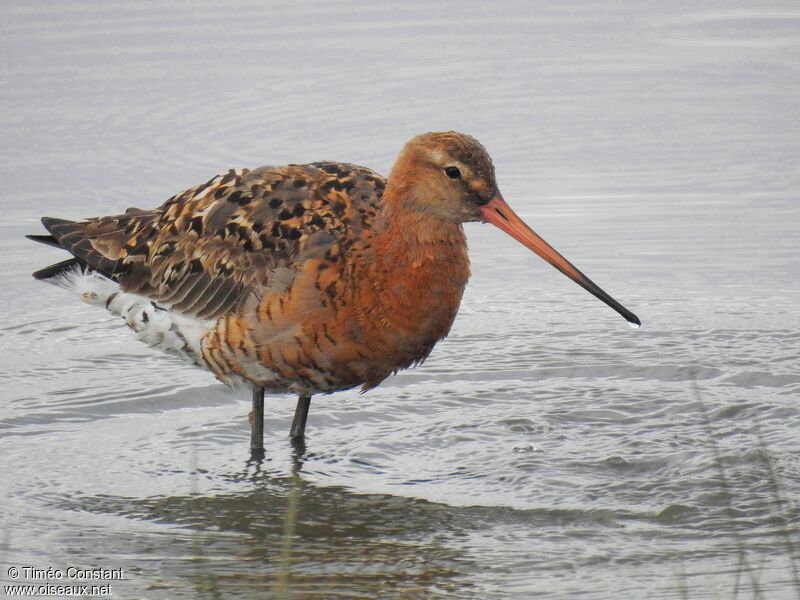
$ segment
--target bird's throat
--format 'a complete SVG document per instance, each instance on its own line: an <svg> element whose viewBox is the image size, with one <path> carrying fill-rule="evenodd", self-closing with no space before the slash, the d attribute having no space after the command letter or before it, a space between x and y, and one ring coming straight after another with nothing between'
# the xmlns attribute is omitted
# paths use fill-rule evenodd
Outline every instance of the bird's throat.
<svg viewBox="0 0 800 600"><path fill-rule="evenodd" d="M466 241L462 225L441 220L421 213L401 210L391 210L382 215L373 241L375 254L370 278L381 308L382 316L393 329L419 337L419 342L432 344L447 334L458 310L463 292L470 274Z"/></svg>

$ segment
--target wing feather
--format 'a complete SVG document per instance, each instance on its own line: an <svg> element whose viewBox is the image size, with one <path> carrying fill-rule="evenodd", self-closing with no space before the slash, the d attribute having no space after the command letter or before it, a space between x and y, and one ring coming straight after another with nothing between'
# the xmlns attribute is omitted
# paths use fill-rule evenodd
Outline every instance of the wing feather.
<svg viewBox="0 0 800 600"><path fill-rule="evenodd" d="M155 210L129 209L125 214L91 219L80 222L46 218L42 222L58 244L84 263L119 281L124 290L139 293L180 313L213 319L234 309L252 295L260 295L278 270L296 272L308 258L330 255L334 249L348 248L347 241L369 233L386 181L370 169L342 163L315 163L307 165L232 170L175 196Z"/></svg>

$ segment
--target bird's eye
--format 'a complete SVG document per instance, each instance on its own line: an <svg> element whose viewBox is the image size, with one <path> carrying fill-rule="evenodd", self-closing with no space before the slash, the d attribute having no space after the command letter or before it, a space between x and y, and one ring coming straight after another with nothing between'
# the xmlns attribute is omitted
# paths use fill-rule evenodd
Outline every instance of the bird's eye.
<svg viewBox="0 0 800 600"><path fill-rule="evenodd" d="M445 172L448 177L452 179L457 179L461 177L461 173L459 169L458 168L453 166L450 166L445 168Z"/></svg>

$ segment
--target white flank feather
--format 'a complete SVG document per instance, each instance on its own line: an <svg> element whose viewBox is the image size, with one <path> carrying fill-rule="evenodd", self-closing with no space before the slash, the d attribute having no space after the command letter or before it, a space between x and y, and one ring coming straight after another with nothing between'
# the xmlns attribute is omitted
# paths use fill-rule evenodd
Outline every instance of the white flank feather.
<svg viewBox="0 0 800 600"><path fill-rule="evenodd" d="M145 297L140 295L121 291L119 284L95 272L76 267L49 281L74 293L83 301L89 304L105 308L111 313L122 317L126 323L136 334L137 339L151 346L166 352L177 355L195 364L205 367L201 351L201 339L213 326L216 321L199 319L174 313L157 305Z"/></svg>

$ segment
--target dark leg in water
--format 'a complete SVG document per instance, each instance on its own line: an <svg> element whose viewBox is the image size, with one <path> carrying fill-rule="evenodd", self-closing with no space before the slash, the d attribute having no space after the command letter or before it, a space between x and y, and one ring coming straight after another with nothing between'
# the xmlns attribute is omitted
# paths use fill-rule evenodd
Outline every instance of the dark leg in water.
<svg viewBox="0 0 800 600"><path fill-rule="evenodd" d="M264 388L254 388L253 392L252 403L251 439L250 448L252 454L264 453L263 439L264 401Z"/></svg>
<svg viewBox="0 0 800 600"><path fill-rule="evenodd" d="M290 436L292 440L299 441L304 439L304 434L307 421L311 398L310 396L300 396L297 403L293 421L291 427Z"/></svg>

